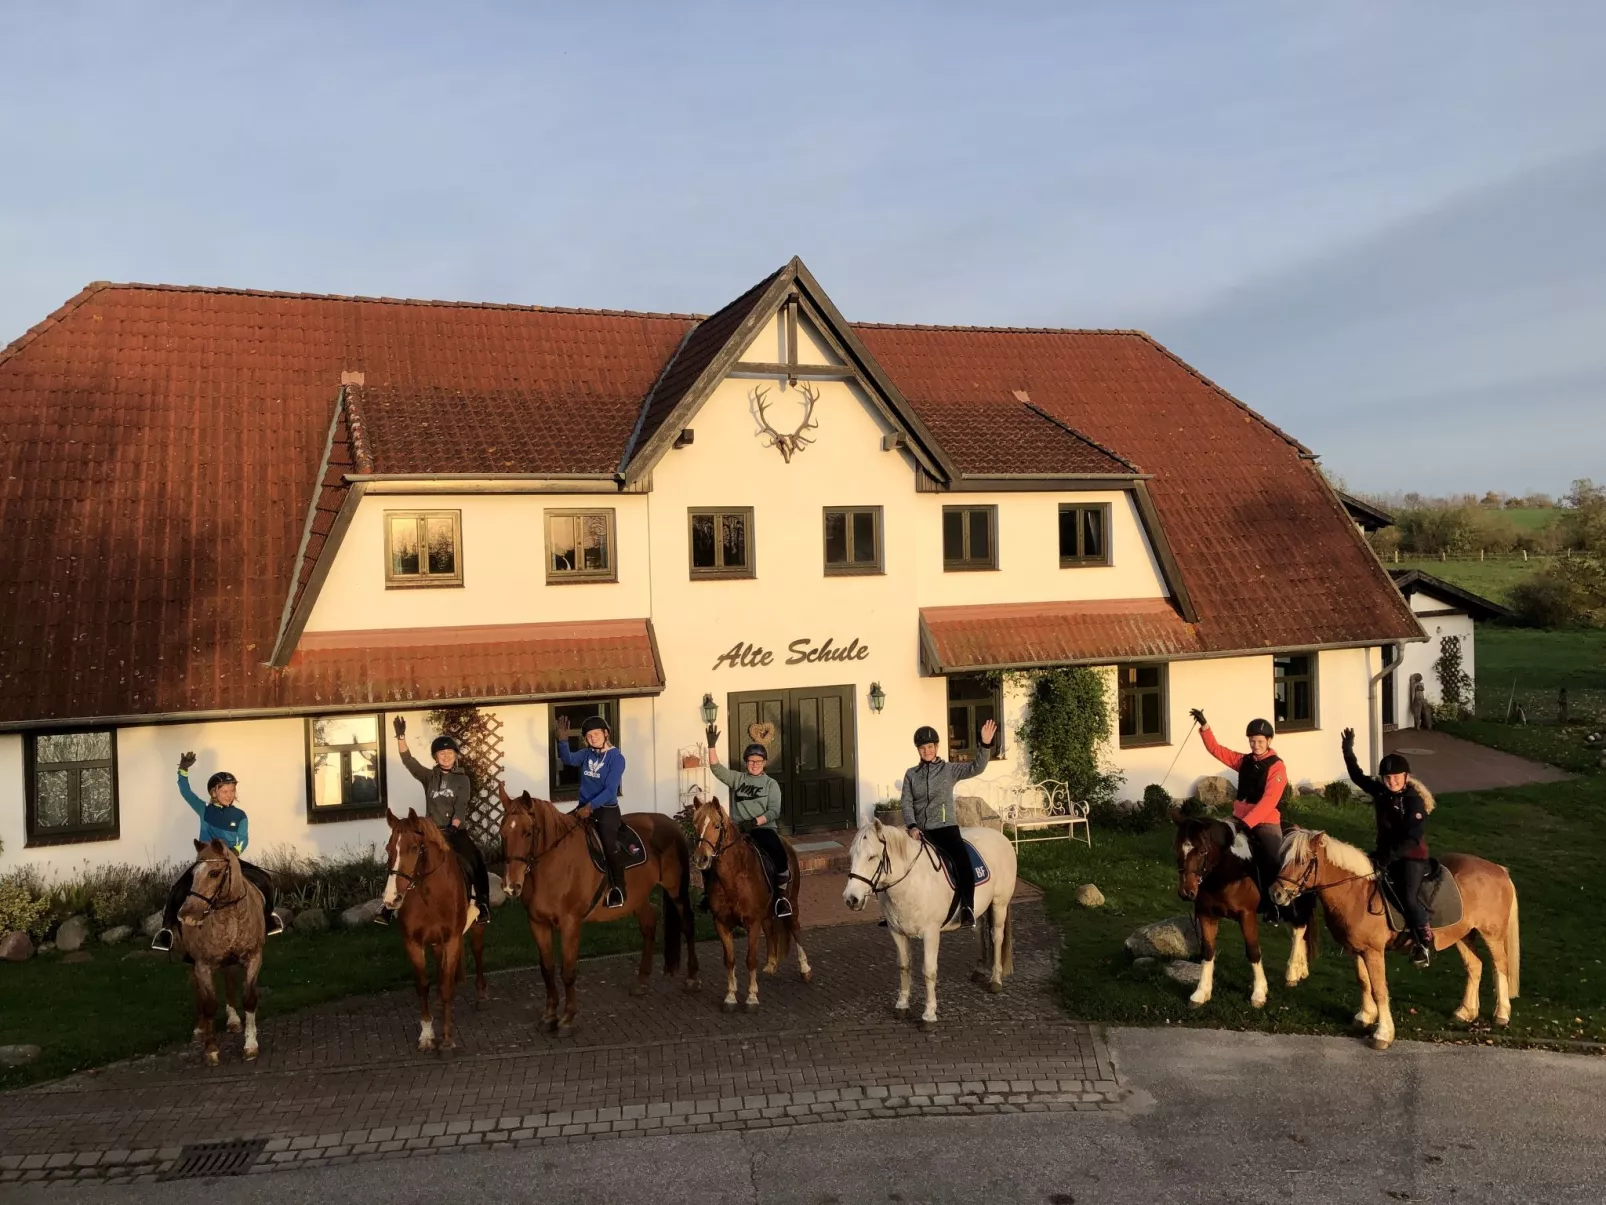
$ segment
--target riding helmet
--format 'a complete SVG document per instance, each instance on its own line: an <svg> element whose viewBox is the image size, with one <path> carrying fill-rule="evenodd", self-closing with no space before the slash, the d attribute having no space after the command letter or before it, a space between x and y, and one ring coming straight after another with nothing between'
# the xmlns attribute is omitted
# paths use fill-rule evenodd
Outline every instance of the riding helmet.
<svg viewBox="0 0 1606 1205"><path fill-rule="evenodd" d="M752 743L747 746L743 753L743 760L756 756L763 758L768 761L768 752L765 745L758 743Z"/></svg>
<svg viewBox="0 0 1606 1205"><path fill-rule="evenodd" d="M461 752L459 741L449 735L443 734L436 737L431 743L430 752L432 757L444 750L449 750L457 754Z"/></svg>
<svg viewBox="0 0 1606 1205"><path fill-rule="evenodd" d="M1383 756L1379 764L1379 774L1384 777L1395 774L1410 774L1410 766L1408 760L1397 752Z"/></svg>
<svg viewBox="0 0 1606 1205"><path fill-rule="evenodd" d="M207 788L209 792L215 790L222 785L237 784L237 779L233 774L225 771L216 772L208 779Z"/></svg>
<svg viewBox="0 0 1606 1205"><path fill-rule="evenodd" d="M585 720L580 729L583 736L595 730L600 730L606 733L610 731L609 726L605 720L598 716L592 716Z"/></svg>
<svg viewBox="0 0 1606 1205"><path fill-rule="evenodd" d="M1262 736L1270 740L1276 735L1272 724L1263 718L1257 718L1249 723L1246 729L1246 736L1250 737L1257 736Z"/></svg>
<svg viewBox="0 0 1606 1205"><path fill-rule="evenodd" d="M939 735L934 727L927 725L917 729L914 735L914 743L917 747L926 744L939 744Z"/></svg>

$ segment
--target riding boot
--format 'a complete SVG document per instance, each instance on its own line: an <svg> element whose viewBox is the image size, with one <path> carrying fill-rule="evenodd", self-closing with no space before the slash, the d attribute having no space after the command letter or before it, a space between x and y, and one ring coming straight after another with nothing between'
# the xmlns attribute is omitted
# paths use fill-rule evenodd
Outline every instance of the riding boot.
<svg viewBox="0 0 1606 1205"><path fill-rule="evenodd" d="M395 910L387 906L382 906L374 918L375 925L387 926L391 924L395 917Z"/></svg>
<svg viewBox="0 0 1606 1205"><path fill-rule="evenodd" d="M488 894L476 897L476 904L478 912L475 923L479 925L488 925L490 918L490 906Z"/></svg>
<svg viewBox="0 0 1606 1205"><path fill-rule="evenodd" d="M172 951L174 940L174 935L172 929L164 927L155 934L150 949L167 953Z"/></svg>
<svg viewBox="0 0 1606 1205"><path fill-rule="evenodd" d="M977 923L975 913L973 907L969 905L961 905L959 912L959 922L962 927L966 927L975 928Z"/></svg>
<svg viewBox="0 0 1606 1205"><path fill-rule="evenodd" d="M618 848L606 848L604 858L607 868L607 877L609 885L604 906L609 909L622 908L625 902L625 894L623 887L625 877L621 867Z"/></svg>
<svg viewBox="0 0 1606 1205"><path fill-rule="evenodd" d="M1434 947L1434 941L1431 929L1426 926L1421 926L1412 933L1414 945L1412 956L1413 964L1420 968L1425 968L1430 965L1431 957Z"/></svg>

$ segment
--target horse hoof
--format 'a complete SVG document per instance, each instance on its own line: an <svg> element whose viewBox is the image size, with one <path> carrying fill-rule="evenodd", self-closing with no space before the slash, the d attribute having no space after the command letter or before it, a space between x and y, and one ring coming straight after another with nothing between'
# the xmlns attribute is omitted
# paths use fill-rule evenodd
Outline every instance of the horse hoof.
<svg viewBox="0 0 1606 1205"><path fill-rule="evenodd" d="M735 1000L726 1000L721 1002L721 1010L725 1013L734 1013L737 1009L738 1005Z"/></svg>
<svg viewBox="0 0 1606 1205"><path fill-rule="evenodd" d="M1477 1014L1468 1010L1463 1007L1455 1009L1452 1015L1456 1019L1464 1023L1471 1023L1477 1019Z"/></svg>
<svg viewBox="0 0 1606 1205"><path fill-rule="evenodd" d="M1263 1009L1266 1004L1266 998L1262 997L1257 999L1252 997L1250 1000L1251 1007L1257 1009Z"/></svg>
<svg viewBox="0 0 1606 1205"><path fill-rule="evenodd" d="M772 975L776 973L777 967L773 964L767 964L762 967L762 973Z"/></svg>
<svg viewBox="0 0 1606 1205"><path fill-rule="evenodd" d="M429 1053L435 1051L436 1047L436 1042L432 1039L421 1039L418 1044L418 1051L421 1053Z"/></svg>
<svg viewBox="0 0 1606 1205"><path fill-rule="evenodd" d="M685 990L688 992L697 992L700 988L700 979L696 978L688 978L685 983Z"/></svg>
<svg viewBox="0 0 1606 1205"><path fill-rule="evenodd" d="M487 1002L489 998L488 991L484 988L478 988L476 991L476 1004L481 1004Z"/></svg>
<svg viewBox="0 0 1606 1205"><path fill-rule="evenodd" d="M560 1037L567 1037L572 1036L577 1026L577 1021L572 1020L560 1020L557 1026L557 1032Z"/></svg>
<svg viewBox="0 0 1606 1205"><path fill-rule="evenodd" d="M1003 984L998 981L989 981L987 985L987 991L991 994L1001 994L1003 991Z"/></svg>
<svg viewBox="0 0 1606 1205"><path fill-rule="evenodd" d="M231 1034L239 1034L243 1032L243 1023L238 1020L230 1020L226 1026L227 1032Z"/></svg>
<svg viewBox="0 0 1606 1205"><path fill-rule="evenodd" d="M812 970L801 972L800 976L803 983L807 984L812 983L813 975Z"/></svg>
<svg viewBox="0 0 1606 1205"><path fill-rule="evenodd" d="M920 1030L924 1033L931 1033L936 1031L938 1022L934 1019L922 1019L920 1023Z"/></svg>
<svg viewBox="0 0 1606 1205"><path fill-rule="evenodd" d="M982 982L987 981L990 977L990 973L980 968L975 968L971 973L971 978L973 982Z"/></svg>
<svg viewBox="0 0 1606 1205"><path fill-rule="evenodd" d="M1201 1008L1209 1001L1190 996L1188 1002L1189 1007L1196 1010Z"/></svg>
<svg viewBox="0 0 1606 1205"><path fill-rule="evenodd" d="M895 1019L902 1020L907 1020L910 1011L908 1006L895 1006L893 1011Z"/></svg>
<svg viewBox="0 0 1606 1205"><path fill-rule="evenodd" d="M749 1000L744 1003L743 1007L745 1012L751 1014L759 1011L759 1002L756 1000Z"/></svg>
<svg viewBox="0 0 1606 1205"><path fill-rule="evenodd" d="M219 1065L220 1061L219 1051L214 1050L206 1051L206 1061L208 1066L215 1067Z"/></svg>
<svg viewBox="0 0 1606 1205"><path fill-rule="evenodd" d="M243 1052L243 1059L247 1062L257 1060L259 1053L259 1047L255 1046L246 1046Z"/></svg>
<svg viewBox="0 0 1606 1205"><path fill-rule="evenodd" d="M1504 1017L1497 1016L1495 1019L1495 1024L1500 1027L1503 1028L1509 1027L1511 1020L1510 1016L1508 1015Z"/></svg>
<svg viewBox="0 0 1606 1205"><path fill-rule="evenodd" d="M558 1028L558 1024L556 1018L544 1018L542 1022L542 1027L547 1033L555 1032Z"/></svg>
<svg viewBox="0 0 1606 1205"><path fill-rule="evenodd" d="M1368 1044L1371 1049L1375 1051L1383 1051L1388 1049L1391 1044L1390 1040L1374 1037L1369 1040Z"/></svg>
<svg viewBox="0 0 1606 1205"><path fill-rule="evenodd" d="M648 990L645 984L638 982L630 987L628 994L632 997L642 997L646 995Z"/></svg>

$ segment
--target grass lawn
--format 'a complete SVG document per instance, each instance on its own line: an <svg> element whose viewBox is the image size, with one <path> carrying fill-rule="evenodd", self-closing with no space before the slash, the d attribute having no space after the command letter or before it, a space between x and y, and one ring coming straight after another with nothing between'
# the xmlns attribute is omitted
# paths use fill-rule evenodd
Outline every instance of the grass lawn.
<svg viewBox="0 0 1606 1205"><path fill-rule="evenodd" d="M43 1047L41 1058L23 1068L0 1068L0 1088L10 1088L153 1051L188 1038L194 1021L187 965L160 956L128 956L143 945L104 946L94 941L84 947L94 956L90 963L64 964L58 954L41 955L25 963L0 965L0 1044L29 1043ZM346 996L411 986L413 976L396 929L374 927L309 935L292 932L272 939L260 982L264 989L263 1011L276 1016ZM510 900L487 929L486 971L536 964L536 949L519 904ZM583 928L582 957L640 949L634 919ZM706 914L697 913L699 938L712 938L714 929ZM655 968L661 968L663 932L660 924Z"/></svg>
<svg viewBox="0 0 1606 1205"><path fill-rule="evenodd" d="M1426 971L1416 970L1403 955L1389 955L1390 1000L1399 1037L1434 1040L1491 1040L1524 1044L1606 1042L1606 957L1598 939L1599 893L1606 850L1606 778L1442 797L1429 827L1430 844L1437 850L1474 852L1508 866L1518 887L1523 944L1522 989L1509 1030L1492 1030L1493 974L1485 965L1482 1018L1473 1031L1450 1016L1460 1001L1464 976L1459 956L1447 951ZM1324 926L1311 978L1292 990L1281 984L1289 950L1289 929L1273 926L1262 942L1271 990L1264 1011L1248 1006L1251 978L1237 925L1221 925L1213 1001L1201 1010L1189 1008L1187 988L1158 971L1137 971L1122 942L1140 924L1192 910L1177 895L1170 826L1141 836L1095 830L1093 850L1063 842L1022 849L1022 872L1045 889L1049 914L1065 934L1061 978L1065 1008L1072 1017L1098 1022L1147 1025L1171 1024L1280 1032L1346 1033L1359 1003L1352 958L1337 950ZM1370 809L1302 798L1284 817L1369 846L1374 831ZM1074 888L1084 882L1096 882L1108 901L1101 909L1083 909L1073 901Z"/></svg>
<svg viewBox="0 0 1606 1205"><path fill-rule="evenodd" d="M1507 517L1521 530L1528 532L1543 531L1560 522L1563 513L1557 508L1534 507L1536 508L1502 508L1499 513Z"/></svg>
<svg viewBox="0 0 1606 1205"><path fill-rule="evenodd" d="M1417 569L1502 605L1510 605L1511 590L1548 562L1545 558L1534 557L1525 561L1520 556L1495 558L1484 560L1447 560L1442 562L1435 558L1411 558L1402 555L1397 564L1392 560L1386 563L1389 569Z"/></svg>

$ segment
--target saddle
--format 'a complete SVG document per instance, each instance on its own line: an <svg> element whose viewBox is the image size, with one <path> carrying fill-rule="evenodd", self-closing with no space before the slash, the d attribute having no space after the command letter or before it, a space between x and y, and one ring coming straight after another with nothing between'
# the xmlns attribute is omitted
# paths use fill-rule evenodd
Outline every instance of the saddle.
<svg viewBox="0 0 1606 1205"><path fill-rule="evenodd" d="M951 922L958 916L959 900L953 866L949 866L949 859L933 844L927 841L925 848L927 853L941 870L954 893L944 924ZM990 880L990 869L972 843L968 841L964 842L969 861L969 870L978 886Z"/></svg>
<svg viewBox="0 0 1606 1205"><path fill-rule="evenodd" d="M1436 859L1429 859L1429 867L1419 894L1419 899L1428 914L1429 926L1435 930L1457 924L1462 920L1463 906L1460 891L1453 874ZM1403 913L1399 906L1395 889L1387 874L1379 873L1377 880L1390 931L1398 933L1406 930Z"/></svg>
<svg viewBox="0 0 1606 1205"><path fill-rule="evenodd" d="M647 859L646 844L628 823L621 823L618 838L621 868L626 870L642 865ZM607 866L603 853L600 835L595 824L587 822L585 826L587 847L593 865L600 874L607 875Z"/></svg>

